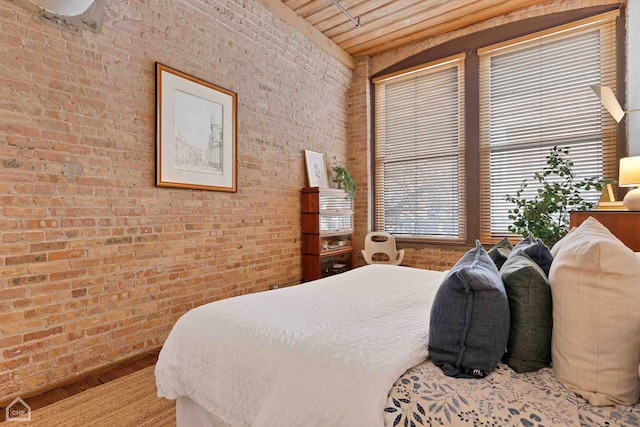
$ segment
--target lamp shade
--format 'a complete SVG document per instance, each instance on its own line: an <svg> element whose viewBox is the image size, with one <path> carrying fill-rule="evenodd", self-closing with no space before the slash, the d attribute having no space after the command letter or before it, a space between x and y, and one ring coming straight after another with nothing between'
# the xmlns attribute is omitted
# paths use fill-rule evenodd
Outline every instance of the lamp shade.
<svg viewBox="0 0 640 427"><path fill-rule="evenodd" d="M637 187L640 183L640 156L636 156L632 157L628 157L620 159L619 177L619 181L618 185L621 187ZM635 211L640 211L640 189L634 188L626 194L623 200L624 205L628 210Z"/></svg>
<svg viewBox="0 0 640 427"><path fill-rule="evenodd" d="M640 185L640 156L635 156L631 157L625 157L620 160L619 177L619 181L618 185L622 187L635 187Z"/></svg>

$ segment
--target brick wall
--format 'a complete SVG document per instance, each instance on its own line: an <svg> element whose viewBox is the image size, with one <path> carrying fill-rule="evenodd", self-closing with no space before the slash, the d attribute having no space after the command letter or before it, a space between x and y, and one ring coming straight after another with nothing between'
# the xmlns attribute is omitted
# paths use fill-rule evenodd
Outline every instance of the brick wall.
<svg viewBox="0 0 640 427"><path fill-rule="evenodd" d="M370 97L370 87L367 80L369 73L369 59L364 57L356 60L352 86L348 102L348 115L350 119L348 129L348 159L352 167L351 171L358 185L354 206L354 232L352 241L355 248L354 252L356 265L365 265L364 259L361 254L366 235L370 229L372 210L368 209L372 199L372 189L369 183L371 174L370 135L369 131L371 108L367 101Z"/></svg>
<svg viewBox="0 0 640 427"><path fill-rule="evenodd" d="M0 1L0 402L161 345L175 320L188 309L216 299L267 289L270 285L297 282L301 276L300 188L305 185L303 149L311 149L346 161L347 99L353 73L252 0L129 2L99 0L95 32L78 20L59 27L44 21L21 1ZM155 187L155 60L237 93L238 97L238 193L228 193Z"/></svg>

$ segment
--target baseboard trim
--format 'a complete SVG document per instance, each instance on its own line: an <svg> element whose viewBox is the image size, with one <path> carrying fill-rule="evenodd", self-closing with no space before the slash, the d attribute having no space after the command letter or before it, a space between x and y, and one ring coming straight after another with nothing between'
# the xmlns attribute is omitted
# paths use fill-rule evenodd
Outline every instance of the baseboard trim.
<svg viewBox="0 0 640 427"><path fill-rule="evenodd" d="M124 358L106 365L78 374L73 377L63 379L46 385L30 391L26 393L13 395L0 402L0 408L4 408L9 405L18 397L24 400L27 400L59 388L67 386L93 375L98 375L110 370L135 361L151 355L158 355L162 347L160 345L159 347L148 349L143 352L128 356Z"/></svg>

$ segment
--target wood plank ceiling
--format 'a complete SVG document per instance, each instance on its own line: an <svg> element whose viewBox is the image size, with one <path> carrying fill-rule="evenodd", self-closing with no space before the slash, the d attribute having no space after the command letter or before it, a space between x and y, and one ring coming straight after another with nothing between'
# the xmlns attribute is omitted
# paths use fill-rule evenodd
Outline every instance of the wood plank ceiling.
<svg viewBox="0 0 640 427"><path fill-rule="evenodd" d="M353 17L359 20L358 27L330 0L281 0L284 5L293 10L296 14L318 30L353 57L372 56L393 48L459 29L536 4L549 2L547 0L368 0L336 0Z"/></svg>

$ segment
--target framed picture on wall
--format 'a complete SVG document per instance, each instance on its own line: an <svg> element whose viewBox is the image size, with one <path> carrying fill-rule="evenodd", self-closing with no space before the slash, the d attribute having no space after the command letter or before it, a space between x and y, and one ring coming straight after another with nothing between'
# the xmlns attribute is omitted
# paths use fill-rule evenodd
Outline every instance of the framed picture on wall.
<svg viewBox="0 0 640 427"><path fill-rule="evenodd" d="M237 95L227 90L156 62L156 186L233 192L237 192L237 145L236 141L237 125Z"/></svg>
<svg viewBox="0 0 640 427"><path fill-rule="evenodd" d="M305 160L308 182L308 187L321 187L325 188L328 187L328 178L324 154L308 150L305 150Z"/></svg>

